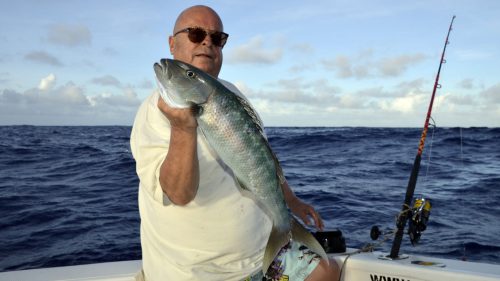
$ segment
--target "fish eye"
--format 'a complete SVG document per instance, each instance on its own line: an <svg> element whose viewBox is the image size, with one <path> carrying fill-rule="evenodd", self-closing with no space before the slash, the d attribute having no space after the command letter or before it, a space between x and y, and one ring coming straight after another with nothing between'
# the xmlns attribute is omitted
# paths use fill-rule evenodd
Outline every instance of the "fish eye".
<svg viewBox="0 0 500 281"><path fill-rule="evenodd" d="M193 78L197 75L192 71L188 70L186 73L187 76L191 78Z"/></svg>

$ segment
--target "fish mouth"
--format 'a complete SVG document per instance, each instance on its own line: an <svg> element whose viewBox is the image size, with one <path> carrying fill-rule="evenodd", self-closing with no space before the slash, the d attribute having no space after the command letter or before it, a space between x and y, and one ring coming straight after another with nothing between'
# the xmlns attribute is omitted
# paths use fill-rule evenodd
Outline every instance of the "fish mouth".
<svg viewBox="0 0 500 281"><path fill-rule="evenodd" d="M160 95L165 102L170 106L176 108L184 108L183 105L177 103L175 98L172 95L173 90L171 88L172 79L173 77L175 68L171 64L169 69L169 64L170 64L168 59L161 59L159 63L155 63L153 67L156 75L156 80L158 87L160 91Z"/></svg>
<svg viewBox="0 0 500 281"><path fill-rule="evenodd" d="M161 59L160 63L155 63L154 66L154 70L157 77L164 77L168 79L170 79L172 76L172 72L167 70L169 69L168 65L168 60L166 59Z"/></svg>
<svg viewBox="0 0 500 281"><path fill-rule="evenodd" d="M197 68L187 63L173 59L161 59L160 61L154 64L154 70L156 74L156 79L160 94L163 99L170 107L177 108L186 108L191 107L191 103L200 104L204 103L211 88L206 82L203 72Z"/></svg>

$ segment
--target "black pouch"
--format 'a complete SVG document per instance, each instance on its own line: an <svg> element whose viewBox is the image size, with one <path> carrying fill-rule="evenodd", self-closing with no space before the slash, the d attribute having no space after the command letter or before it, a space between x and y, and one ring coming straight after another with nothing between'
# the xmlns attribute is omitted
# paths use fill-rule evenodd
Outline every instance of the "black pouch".
<svg viewBox="0 0 500 281"><path fill-rule="evenodd" d="M344 253L346 250L346 245L345 240L340 230L336 230L332 231L328 231L318 232L312 233L313 235L318 241L321 245L327 254L328 253Z"/></svg>

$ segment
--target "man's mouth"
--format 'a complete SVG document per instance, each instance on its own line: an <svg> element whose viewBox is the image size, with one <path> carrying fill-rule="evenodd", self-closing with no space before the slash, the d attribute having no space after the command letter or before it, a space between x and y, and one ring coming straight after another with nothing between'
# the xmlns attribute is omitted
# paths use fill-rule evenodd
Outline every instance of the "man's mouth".
<svg viewBox="0 0 500 281"><path fill-rule="evenodd" d="M194 56L199 57L203 57L207 58L212 59L212 55L211 57L210 55L201 53L202 54L197 54Z"/></svg>

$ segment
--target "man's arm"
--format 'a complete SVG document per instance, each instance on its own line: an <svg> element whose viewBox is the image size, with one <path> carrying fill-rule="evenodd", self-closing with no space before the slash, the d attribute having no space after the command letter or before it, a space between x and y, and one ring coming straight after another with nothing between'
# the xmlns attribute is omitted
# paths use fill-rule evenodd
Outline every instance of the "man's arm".
<svg viewBox="0 0 500 281"><path fill-rule="evenodd" d="M199 165L197 155L197 123L190 109L180 109L170 108L160 97L158 103L158 107L169 120L171 125L170 143L168 152L160 168L159 179L160 184L163 191L174 205L186 205L195 198L199 183Z"/></svg>

